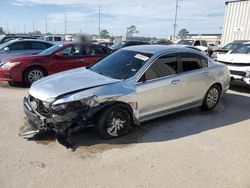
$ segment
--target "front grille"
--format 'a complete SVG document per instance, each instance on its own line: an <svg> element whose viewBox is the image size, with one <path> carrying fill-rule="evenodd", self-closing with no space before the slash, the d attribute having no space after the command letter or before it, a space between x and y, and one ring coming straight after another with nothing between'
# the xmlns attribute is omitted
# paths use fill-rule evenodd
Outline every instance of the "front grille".
<svg viewBox="0 0 250 188"><path fill-rule="evenodd" d="M250 63L233 63L221 61L217 61L226 65L238 67L243 67L250 66Z"/></svg>
<svg viewBox="0 0 250 188"><path fill-rule="evenodd" d="M51 117L50 109L47 109L47 108L43 103L41 100L37 99L30 95L29 98L29 102L32 109L37 112L43 116L48 117L48 118Z"/></svg>
<svg viewBox="0 0 250 188"><path fill-rule="evenodd" d="M232 70L229 72L233 75L236 75L244 77L246 76L246 72L240 71L236 71Z"/></svg>

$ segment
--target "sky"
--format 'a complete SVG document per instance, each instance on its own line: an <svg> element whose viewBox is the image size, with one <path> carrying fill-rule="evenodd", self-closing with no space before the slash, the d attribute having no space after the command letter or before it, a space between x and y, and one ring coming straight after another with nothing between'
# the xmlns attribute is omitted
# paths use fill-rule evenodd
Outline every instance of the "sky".
<svg viewBox="0 0 250 188"><path fill-rule="evenodd" d="M136 25L139 32L137 36L154 37L165 37L173 34L173 29L176 0L92 0L5 0L0 0L0 27L6 29L8 25L9 32L32 32L34 23L34 29L45 33L45 21L47 17L47 31L53 33L64 33L64 20L65 14L67 19L67 33L77 33L98 34L98 16L99 4L101 7L101 29L107 29L111 35L125 35L127 26ZM225 10L225 0L179 0L178 16L177 23L177 31L185 27L191 34L200 34L209 33L213 34L220 33L223 22Z"/></svg>

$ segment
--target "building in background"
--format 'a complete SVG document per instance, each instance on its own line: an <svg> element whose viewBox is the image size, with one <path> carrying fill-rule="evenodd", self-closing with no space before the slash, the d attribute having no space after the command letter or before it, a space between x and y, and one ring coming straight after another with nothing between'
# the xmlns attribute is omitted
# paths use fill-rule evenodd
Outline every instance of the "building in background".
<svg viewBox="0 0 250 188"><path fill-rule="evenodd" d="M222 45L232 42L236 40L250 40L250 0L239 0L235 1L230 1L226 2L226 10L224 20L223 30L222 39Z"/></svg>
<svg viewBox="0 0 250 188"><path fill-rule="evenodd" d="M221 38L221 34L187 34L187 38L189 39L196 40L204 40L209 44L220 44Z"/></svg>

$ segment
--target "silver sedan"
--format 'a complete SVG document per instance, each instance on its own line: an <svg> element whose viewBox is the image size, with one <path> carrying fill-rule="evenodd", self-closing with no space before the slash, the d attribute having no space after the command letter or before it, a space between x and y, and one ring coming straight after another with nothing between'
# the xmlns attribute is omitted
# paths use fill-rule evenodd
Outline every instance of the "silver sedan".
<svg viewBox="0 0 250 188"><path fill-rule="evenodd" d="M97 63L89 67L76 69L56 74L45 78L34 83L29 90L29 95L24 98L24 110L29 119L34 131L27 131L22 134L25 135L36 133L42 130L54 130L60 142L67 142L70 148L69 134L74 131L91 126L95 126L100 134L103 138L117 137L131 131L134 124L138 125L142 122L184 110L196 107L200 107L204 110L214 110L224 92L229 88L230 76L229 71L225 65L215 62L199 51L183 47L154 45L146 45L125 48L115 52Z"/></svg>

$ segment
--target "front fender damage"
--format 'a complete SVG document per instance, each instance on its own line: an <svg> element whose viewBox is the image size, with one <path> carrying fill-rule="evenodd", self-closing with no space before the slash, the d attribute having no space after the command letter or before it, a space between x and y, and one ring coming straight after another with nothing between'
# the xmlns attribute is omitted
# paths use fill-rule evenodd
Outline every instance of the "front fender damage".
<svg viewBox="0 0 250 188"><path fill-rule="evenodd" d="M28 99L28 104L35 115L38 119L30 118L30 112L27 112L26 108L25 112L29 119L28 127L19 134L24 137L29 138L33 137L40 132L45 131L54 130L57 140L63 145L68 148L72 148L72 141L71 137L72 133L88 127L93 127L97 118L96 117L101 111L119 100L120 97L111 97L107 99L100 99L95 95L80 100L58 105L56 106L48 105L47 107L44 105L40 105L38 101L31 98ZM133 102L129 104L132 110L132 114L134 115L135 123L139 122L136 114L137 109L133 108L136 106Z"/></svg>

